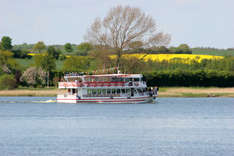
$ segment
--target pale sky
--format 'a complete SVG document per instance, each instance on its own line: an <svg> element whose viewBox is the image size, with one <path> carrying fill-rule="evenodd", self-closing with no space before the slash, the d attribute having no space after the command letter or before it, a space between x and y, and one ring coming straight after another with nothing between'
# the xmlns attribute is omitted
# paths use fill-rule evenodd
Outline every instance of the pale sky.
<svg viewBox="0 0 234 156"><path fill-rule="evenodd" d="M34 43L38 41L43 41L47 44L64 44L68 42L78 44L84 41L83 37L91 23L92 23L97 16L103 18L107 13L109 9L117 5L128 5L134 7L138 7L154 18L160 30L171 35L172 39L170 46L177 46L178 44L185 43L192 47L199 47L197 46L224 48L234 47L234 0L0 0L0 38L3 36L10 36L13 40L13 44L30 43Z"/></svg>

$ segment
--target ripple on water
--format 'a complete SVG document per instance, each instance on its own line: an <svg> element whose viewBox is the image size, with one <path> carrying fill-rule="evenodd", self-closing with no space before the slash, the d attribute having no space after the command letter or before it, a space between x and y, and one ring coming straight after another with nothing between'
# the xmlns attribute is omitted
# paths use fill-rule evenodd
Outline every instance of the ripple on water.
<svg viewBox="0 0 234 156"><path fill-rule="evenodd" d="M219 156L222 155L234 155L234 98L159 98L156 104L123 105L99 104L66 104L46 103L43 101L54 100L54 98L48 97L0 97L0 150L1 156L16 155L56 156L95 155L134 155L138 156L147 155L167 155L171 156L192 155L190 156L205 155Z"/></svg>

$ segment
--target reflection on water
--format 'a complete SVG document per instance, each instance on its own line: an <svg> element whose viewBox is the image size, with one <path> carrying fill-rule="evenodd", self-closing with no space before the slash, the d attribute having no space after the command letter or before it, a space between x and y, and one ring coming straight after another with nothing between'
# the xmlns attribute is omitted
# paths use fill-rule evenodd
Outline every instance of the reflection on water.
<svg viewBox="0 0 234 156"><path fill-rule="evenodd" d="M166 155L173 156L190 155L194 156L203 155L210 155L214 156L227 155L234 155L234 98L159 98L156 104L60 104L54 103L55 98L47 97L0 97L0 156L6 156L11 155L22 156L26 155L47 156L67 155L71 156L84 155L109 155L107 156L116 155Z"/></svg>

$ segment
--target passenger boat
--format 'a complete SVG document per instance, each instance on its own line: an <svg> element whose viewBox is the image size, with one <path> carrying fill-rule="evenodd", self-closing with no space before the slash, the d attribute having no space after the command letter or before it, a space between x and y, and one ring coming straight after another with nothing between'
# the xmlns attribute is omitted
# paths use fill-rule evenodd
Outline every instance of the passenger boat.
<svg viewBox="0 0 234 156"><path fill-rule="evenodd" d="M67 92L65 94L57 95L57 102L60 103L151 103L155 101L157 94L157 89L153 90L152 87L150 90L148 89L145 80L144 82L142 74L111 74L89 75L67 74L64 77L64 82L59 82L57 86L61 89L67 89Z"/></svg>

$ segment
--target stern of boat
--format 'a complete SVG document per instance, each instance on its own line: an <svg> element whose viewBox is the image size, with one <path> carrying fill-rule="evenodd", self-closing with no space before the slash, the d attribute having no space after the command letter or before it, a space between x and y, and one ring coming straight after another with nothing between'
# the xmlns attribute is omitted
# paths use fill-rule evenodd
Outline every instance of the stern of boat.
<svg viewBox="0 0 234 156"><path fill-rule="evenodd" d="M77 95L62 94L58 95L57 96L57 103L77 103L77 98L78 100Z"/></svg>

